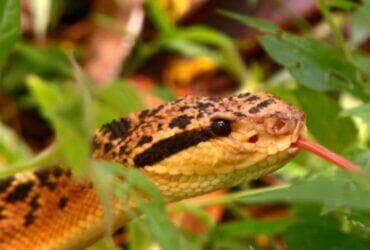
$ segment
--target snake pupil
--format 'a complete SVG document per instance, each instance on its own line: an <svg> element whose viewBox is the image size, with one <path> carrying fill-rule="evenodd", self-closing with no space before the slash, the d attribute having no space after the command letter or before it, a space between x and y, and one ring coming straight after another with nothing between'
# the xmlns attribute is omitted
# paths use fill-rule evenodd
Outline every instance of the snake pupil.
<svg viewBox="0 0 370 250"><path fill-rule="evenodd" d="M228 136L231 132L231 123L229 120L223 119L216 119L212 121L211 128L212 132L216 135L221 136Z"/></svg>

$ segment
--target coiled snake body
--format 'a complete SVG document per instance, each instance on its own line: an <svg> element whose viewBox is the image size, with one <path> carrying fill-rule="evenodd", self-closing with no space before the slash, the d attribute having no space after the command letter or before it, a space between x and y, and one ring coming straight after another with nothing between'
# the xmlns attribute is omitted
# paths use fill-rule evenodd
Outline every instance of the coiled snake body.
<svg viewBox="0 0 370 250"><path fill-rule="evenodd" d="M173 201L198 195L222 188L232 186L269 173L279 168L293 156L297 150L292 144L300 137L305 137L305 115L300 110L266 93L254 94L247 93L225 98L188 97L151 109L142 111L114 121L102 127L95 135L93 141L93 158L103 159L119 163L126 167L138 168L154 182L168 201ZM89 245L104 234L105 228L103 207L90 181L77 181L68 170L56 167L39 169L9 177L0 181L0 249L75 249ZM122 209L112 208L116 227L124 225L129 219Z"/></svg>

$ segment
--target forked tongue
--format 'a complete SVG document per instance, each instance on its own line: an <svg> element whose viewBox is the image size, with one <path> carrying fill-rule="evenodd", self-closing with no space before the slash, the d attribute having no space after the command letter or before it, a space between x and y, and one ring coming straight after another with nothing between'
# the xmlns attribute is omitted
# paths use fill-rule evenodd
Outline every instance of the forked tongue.
<svg viewBox="0 0 370 250"><path fill-rule="evenodd" d="M293 145L301 149L309 151L318 156L328 161L333 163L347 171L354 172L362 172L363 170L361 167L351 162L339 155L333 152L321 145L312 141L307 140L299 138Z"/></svg>

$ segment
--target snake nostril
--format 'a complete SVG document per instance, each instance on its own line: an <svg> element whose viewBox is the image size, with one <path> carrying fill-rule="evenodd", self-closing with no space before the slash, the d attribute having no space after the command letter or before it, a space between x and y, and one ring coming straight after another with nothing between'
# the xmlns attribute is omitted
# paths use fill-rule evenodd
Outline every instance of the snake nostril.
<svg viewBox="0 0 370 250"><path fill-rule="evenodd" d="M277 119L277 120L274 125L274 128L277 130L275 131L279 131L282 130L285 125L286 125L285 121L281 119Z"/></svg>
<svg viewBox="0 0 370 250"><path fill-rule="evenodd" d="M249 143L256 143L258 141L259 137L256 133L255 135L251 136L248 140Z"/></svg>
<svg viewBox="0 0 370 250"><path fill-rule="evenodd" d="M287 134L293 131L294 129L294 122L290 119L283 117L271 117L267 119L264 121L265 127L268 133L272 135L280 135Z"/></svg>

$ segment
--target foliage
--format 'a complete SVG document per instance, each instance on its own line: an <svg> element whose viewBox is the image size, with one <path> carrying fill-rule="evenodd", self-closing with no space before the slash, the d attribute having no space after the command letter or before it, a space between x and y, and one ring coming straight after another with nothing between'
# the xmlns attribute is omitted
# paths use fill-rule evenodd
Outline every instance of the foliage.
<svg viewBox="0 0 370 250"><path fill-rule="evenodd" d="M20 109L28 110L36 107L54 131L55 137L54 143L41 154L34 156L26 145L11 129L0 124L0 161L2 165L12 165L0 169L0 177L57 161L66 164L80 178L88 172L95 185L104 204L109 212L109 197L114 193L126 205L129 197L137 203L138 210L127 208L134 220L128 227L129 249L141 249L158 245L163 249L247 249L258 247L255 237L262 236L270 237L270 244L276 247L275 236L284 238L289 249L366 249L370 243L369 199L370 139L369 125L370 117L370 56L358 46L370 36L370 1L364 0L362 4L348 0L318 1L321 11L335 39L333 44L317 37L310 31L302 35L293 34L265 21L222 10L221 14L258 29L263 33L259 38L260 44L269 56L280 65L288 77L279 82L269 81L261 87L298 106L306 112L308 129L310 137L338 152L347 156L369 171L361 175L352 175L341 171L311 155L303 154L288 165L287 170L279 171L278 176L289 184L279 187L244 190L196 204L181 203L170 209L190 211L204 222L209 230L203 234L194 234L175 227L168 218L165 202L158 190L138 171L123 168L112 163L90 160L90 140L94 130L115 118L144 108L144 101L139 92L131 87L126 80L118 80L108 86L98 87L91 84L77 65L57 44L42 49L28 40L18 41L20 30L19 1L0 0L0 61L1 73L0 90L14 96ZM184 27L175 24L155 0L146 0L147 14L159 33L149 42L139 42L134 55L125 66L124 74L130 74L154 55L163 50L190 56L207 55L237 80L248 85L245 67L233 40L219 31L209 27L196 25ZM256 219L244 210L251 204L277 204L291 208L290 216L269 220ZM213 204L224 204L237 220L218 225L200 208ZM332 19L337 15L345 15L353 19L350 38L345 40L338 31L342 28ZM174 98L168 89L160 88L153 92L167 101ZM45 35L49 22L45 19L39 26L40 35ZM100 249L111 246L108 241L96 246ZM343 10L339 14L332 12L333 8ZM298 175L292 175L293 171L300 171ZM140 211L146 215L139 218ZM6 59L11 52L11 60ZM126 182L120 181L124 175ZM346 98L353 101L345 103Z"/></svg>
<svg viewBox="0 0 370 250"><path fill-rule="evenodd" d="M0 68L4 65L6 57L9 53L14 45L15 42L18 38L20 34L20 10L19 1L5 0L1 0L0 5L0 42L1 46L0 55Z"/></svg>

